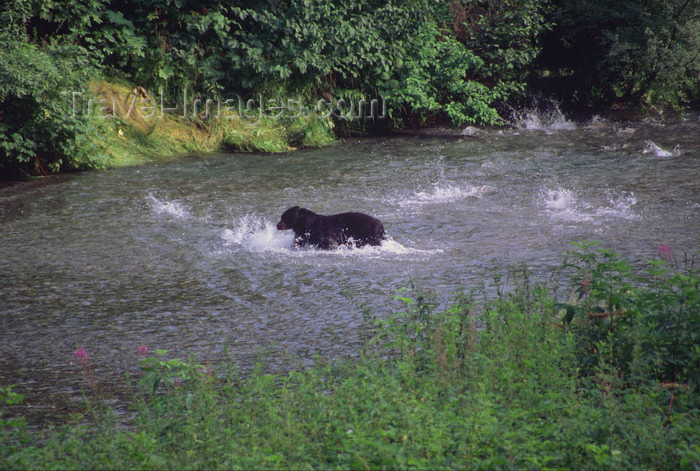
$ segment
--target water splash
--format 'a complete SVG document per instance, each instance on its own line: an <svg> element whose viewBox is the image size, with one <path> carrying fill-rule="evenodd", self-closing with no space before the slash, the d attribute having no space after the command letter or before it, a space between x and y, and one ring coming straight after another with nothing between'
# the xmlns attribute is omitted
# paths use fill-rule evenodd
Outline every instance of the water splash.
<svg viewBox="0 0 700 471"><path fill-rule="evenodd" d="M630 220L640 219L640 216L633 210L638 201L632 192L615 193L609 192L607 196L607 204L603 203L597 205L588 201L575 190L559 186L555 189L545 188L539 192L538 200L546 209L547 213L556 218L572 222L584 222L598 219L611 218L618 218Z"/></svg>
<svg viewBox="0 0 700 471"><path fill-rule="evenodd" d="M580 222L592 220L593 216L589 213L590 206L581 199L574 190L558 187L555 189L545 188L540 191L539 200L547 209L550 214L558 218L570 221Z"/></svg>
<svg viewBox="0 0 700 471"><path fill-rule="evenodd" d="M401 204L406 206L451 203L472 197L477 198L481 198L486 194L494 190L489 185L476 186L465 184L458 184L448 181L440 181L433 184L431 188L424 190L417 190L408 198L401 201Z"/></svg>
<svg viewBox="0 0 700 471"><path fill-rule="evenodd" d="M390 237L379 246L364 246L359 248L349 245L344 245L331 250L317 250L313 247L294 247L294 233L290 231L283 231L277 230L274 224L253 214L249 214L235 220L233 228L226 228L221 232L221 237L227 246L239 248L252 252L271 252L290 257L304 258L313 257L362 257L376 258L380 256L411 255L427 255L442 253L441 249L430 250L407 247Z"/></svg>
<svg viewBox="0 0 700 471"><path fill-rule="evenodd" d="M357 247L344 245L332 250L317 250L310 248L294 249L295 255L307 256L311 255L323 257L382 258L392 258L398 256L427 256L442 253L443 249L419 249L405 246L389 236L388 239L383 241L380 246L369 246Z"/></svg>
<svg viewBox="0 0 700 471"><path fill-rule="evenodd" d="M632 220L642 218L634 211L634 207L637 203L637 199L632 192L627 193L618 194L610 193L608 196L609 206L596 209L596 216L609 216Z"/></svg>
<svg viewBox="0 0 700 471"><path fill-rule="evenodd" d="M460 135L465 136L473 137L480 133L482 131L478 128L473 126L467 126L467 127L463 129L460 133Z"/></svg>
<svg viewBox="0 0 700 471"><path fill-rule="evenodd" d="M247 249L255 252L270 251L277 251L287 249L293 245L294 239L294 234L290 231L279 231L272 222L264 220L253 214L248 214L235 220L233 229L227 228L223 230L222 238L227 245L233 245L242 246Z"/></svg>
<svg viewBox="0 0 700 471"><path fill-rule="evenodd" d="M576 129L576 124L566 118L559 108L559 104L553 101L547 101L543 107L528 108L518 111L514 111L513 116L514 125L519 129L530 131L541 131L549 134L549 133L566 130L572 130Z"/></svg>
<svg viewBox="0 0 700 471"><path fill-rule="evenodd" d="M179 202L175 201L162 200L151 194L148 197L149 204L153 211L158 214L162 214L172 216L178 219L184 219L188 218L190 214L187 208Z"/></svg>
<svg viewBox="0 0 700 471"><path fill-rule="evenodd" d="M663 149L650 140L645 141L646 146L643 152L645 154L652 153L658 157L664 157L664 158L677 156L680 155L680 151L679 146L676 146L673 151L670 151Z"/></svg>

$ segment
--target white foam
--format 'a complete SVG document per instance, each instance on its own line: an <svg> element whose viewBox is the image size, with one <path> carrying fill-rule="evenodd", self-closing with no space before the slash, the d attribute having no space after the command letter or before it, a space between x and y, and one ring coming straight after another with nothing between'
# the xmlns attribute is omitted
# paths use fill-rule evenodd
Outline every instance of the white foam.
<svg viewBox="0 0 700 471"><path fill-rule="evenodd" d="M549 110L531 109L525 109L514 114L514 123L517 128L529 131L541 131L548 133L565 130L571 130L576 129L576 125L565 117L559 108L558 103L550 102Z"/></svg>
<svg viewBox="0 0 700 471"><path fill-rule="evenodd" d="M458 201L472 197L481 198L487 193L494 189L486 185L481 186L463 185L456 184L448 181L441 181L436 183L429 190L418 190L410 197L401 202L405 205L418 205L440 203L449 203Z"/></svg>
<svg viewBox="0 0 700 471"><path fill-rule="evenodd" d="M319 253L331 255L351 256L360 257L375 257L383 255L430 255L442 253L443 249L419 249L407 247L388 236L387 240L382 241L381 245L377 246L364 246L359 248L351 246L342 246L334 250L326 251L318 251Z"/></svg>
<svg viewBox="0 0 700 471"><path fill-rule="evenodd" d="M673 151L670 151L663 149L650 140L645 141L646 146L642 153L652 153L658 157L664 157L664 158L677 156L680 155L680 150L678 146L675 147Z"/></svg>
<svg viewBox="0 0 700 471"><path fill-rule="evenodd" d="M545 206L549 213L560 219L579 222L591 220L593 216L586 212L590 208L586 203L581 201L574 190L558 187L554 189L545 188L540 192L539 199Z"/></svg>
<svg viewBox="0 0 700 471"><path fill-rule="evenodd" d="M641 216L635 213L633 207L637 204L637 200L633 193L631 192L617 195L618 194L613 194L609 195L609 207L598 208L596 211L596 215L601 216L609 216L627 219L641 219Z"/></svg>
<svg viewBox="0 0 700 471"><path fill-rule="evenodd" d="M189 216L189 212L184 205L176 201L161 200L150 194L148 198L151 208L158 214L165 214L180 219L185 219Z"/></svg>
<svg viewBox="0 0 700 471"><path fill-rule="evenodd" d="M549 209L555 209L560 210L572 207L575 203L575 197L572 191L567 189L562 189L560 186L557 190L546 189L544 202Z"/></svg>
<svg viewBox="0 0 700 471"><path fill-rule="evenodd" d="M541 191L538 199L545 207L548 213L555 218L573 222L584 222L604 218L619 218L631 220L641 218L635 212L633 207L637 204L637 200L633 193L608 193L608 205L596 206L588 202L574 190L560 187L554 189L546 188Z"/></svg>
<svg viewBox="0 0 700 471"><path fill-rule="evenodd" d="M589 123L590 126L597 126L606 125L610 123L607 119L598 115L594 115L591 119Z"/></svg>
<svg viewBox="0 0 700 471"><path fill-rule="evenodd" d="M269 251L276 251L283 250L292 246L294 241L294 234L290 231L279 231L272 222L266 221L252 214L248 214L243 217L236 220L233 228L227 228L223 230L222 237L227 245L239 245L256 252Z"/></svg>

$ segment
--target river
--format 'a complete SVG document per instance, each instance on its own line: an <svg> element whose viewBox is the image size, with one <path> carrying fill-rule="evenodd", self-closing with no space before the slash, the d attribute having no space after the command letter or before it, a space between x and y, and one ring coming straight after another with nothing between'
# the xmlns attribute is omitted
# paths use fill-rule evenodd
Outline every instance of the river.
<svg viewBox="0 0 700 471"><path fill-rule="evenodd" d="M308 362L316 353L331 357L356 353L363 305L379 316L400 308L392 295L411 282L436 292L443 303L457 290L477 286L516 265L527 265L535 275L546 279L575 240L595 240L637 262L656 257L660 244L667 244L679 260L697 250L700 239L700 119L695 115L668 122L614 122L598 119L575 124L561 115L524 114L516 126L504 129L467 129L368 139L349 139L333 147L278 155L226 154L188 157L144 166L77 174L0 188L0 385L15 384L34 420L60 420L88 387L72 353L81 346L87 352L97 381L104 391L124 391L126 372L138 375L139 345L169 350L168 356L219 361L227 350L244 368L265 348L272 359L295 358ZM282 211L297 204L322 214L361 210L382 220L391 239L379 247L325 251L292 248L292 235L274 228Z"/></svg>

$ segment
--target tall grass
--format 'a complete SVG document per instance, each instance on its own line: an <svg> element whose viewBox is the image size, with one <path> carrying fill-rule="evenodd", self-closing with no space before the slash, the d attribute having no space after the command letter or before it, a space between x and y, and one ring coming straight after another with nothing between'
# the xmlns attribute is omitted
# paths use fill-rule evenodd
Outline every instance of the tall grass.
<svg viewBox="0 0 700 471"><path fill-rule="evenodd" d="M182 116L183 111L164 113L158 97L128 83L104 80L91 84L90 91L95 96L94 101L101 104L93 115L90 138L105 156L102 167L119 167L192 154L228 151L277 153L290 151L300 147L322 147L334 143L333 123L330 119L315 115L291 117L275 117L261 116L254 120L239 116L235 111L219 114ZM205 112L206 108L203 104L200 111ZM193 105L189 104L191 114Z"/></svg>
<svg viewBox="0 0 700 471"><path fill-rule="evenodd" d="M230 360L216 366L166 358L163 350L145 356L131 406L139 413L131 431L119 427L107 411L88 424L59 427L37 435L14 423L0 422L0 468L134 468L313 469L317 468L404 469L697 469L700 465L700 402L697 391L698 344L687 344L691 351L680 357L667 348L653 353L665 340L649 345L649 338L670 334L683 346L683 336L698 333L698 272L692 268L672 269L667 262L651 261L649 272L626 282L627 264L610 251L595 251L587 243L570 253L563 268L571 271L563 299L556 299L553 289L530 279L525 271L514 272L507 286L499 285L498 296L481 300L479 293L461 293L442 307L435 296L410 286L395 295L404 308L386 317L369 319L364 327L367 344L360 359L328 361L318 357L315 366L279 374L267 373L263 363L243 374ZM622 309L635 321L623 320L635 328L625 328L617 316L600 317L596 308L609 313ZM674 324L661 329L654 316L670 315ZM17 401L8 388L2 397Z"/></svg>

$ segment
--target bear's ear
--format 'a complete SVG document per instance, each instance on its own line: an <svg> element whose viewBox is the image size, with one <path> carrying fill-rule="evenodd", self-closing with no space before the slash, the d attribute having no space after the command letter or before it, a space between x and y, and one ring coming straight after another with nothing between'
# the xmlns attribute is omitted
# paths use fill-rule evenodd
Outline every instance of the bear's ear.
<svg viewBox="0 0 700 471"><path fill-rule="evenodd" d="M297 216L297 213L299 209L299 206L295 206L289 208L285 210L281 217L281 219L289 224L296 220Z"/></svg>
<svg viewBox="0 0 700 471"><path fill-rule="evenodd" d="M313 212L305 208L301 208L297 207L298 208L297 215L299 217L305 219L314 214Z"/></svg>

